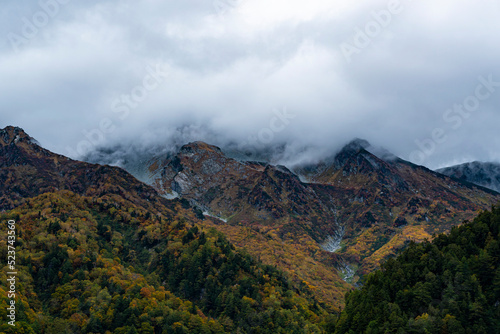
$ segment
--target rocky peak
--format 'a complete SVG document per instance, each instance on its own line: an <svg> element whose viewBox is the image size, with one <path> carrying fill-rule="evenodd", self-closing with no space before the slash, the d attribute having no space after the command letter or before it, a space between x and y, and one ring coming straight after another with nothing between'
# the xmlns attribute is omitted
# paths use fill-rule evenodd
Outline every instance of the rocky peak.
<svg viewBox="0 0 500 334"><path fill-rule="evenodd" d="M205 193L211 193L215 191L214 187L224 185L234 178L242 174L247 176L257 171L253 168L226 156L219 147L215 146L199 141L195 141L181 147L176 154L163 160L161 159L155 160L151 166L149 166L150 176L155 187L162 194L166 196L175 196L179 195L203 205L201 196Z"/></svg>
<svg viewBox="0 0 500 334"><path fill-rule="evenodd" d="M200 141L196 141L182 146L177 155L172 161L175 162L176 158L183 169L187 169L197 173L201 173L201 175L211 175L219 173L228 164L234 164L233 159L227 158L220 148Z"/></svg>
<svg viewBox="0 0 500 334"><path fill-rule="evenodd" d="M53 153L43 148L39 143L39 142L30 136L20 127L8 126L5 128L0 130L0 154L4 158L1 162L4 166L12 164L16 165L21 164L29 164L34 163L33 158L42 158L45 160L57 163L58 160L70 160L69 158Z"/></svg>
<svg viewBox="0 0 500 334"><path fill-rule="evenodd" d="M8 126L0 130L0 145L5 146L13 144L24 143L32 145L39 145L37 141L33 138L28 135L22 128L12 126Z"/></svg>
<svg viewBox="0 0 500 334"><path fill-rule="evenodd" d="M369 142L363 139L356 138L347 144L337 153L318 162L293 167L293 171L306 182L315 182L324 175L332 175L341 169L353 158L360 153L365 153L368 155L372 155L365 150L371 147Z"/></svg>
<svg viewBox="0 0 500 334"><path fill-rule="evenodd" d="M182 146L179 153L187 155L196 154L209 153L222 154L222 150L218 147L213 145L210 145L204 142L200 141L195 141Z"/></svg>
<svg viewBox="0 0 500 334"><path fill-rule="evenodd" d="M356 153L371 146L369 142L366 140L358 138L356 138L350 142L346 145L344 147L341 152L345 151L346 152L356 152Z"/></svg>
<svg viewBox="0 0 500 334"><path fill-rule="evenodd" d="M352 157L365 150L371 146L367 140L361 139L356 138L343 147L341 151L335 156L334 163L336 168L338 169L345 165L346 162Z"/></svg>
<svg viewBox="0 0 500 334"><path fill-rule="evenodd" d="M155 193L154 189L142 184L122 169L115 167L95 165L73 160L45 149L40 146L36 140L31 137L22 129L18 127L9 126L0 130L0 181L0 210L10 210L23 203L25 199L35 197L43 193L61 190L69 190L76 194L92 197L101 195L105 193L121 196L125 193L127 198L133 198L134 202L141 201L144 205L151 206L147 204Z"/></svg>

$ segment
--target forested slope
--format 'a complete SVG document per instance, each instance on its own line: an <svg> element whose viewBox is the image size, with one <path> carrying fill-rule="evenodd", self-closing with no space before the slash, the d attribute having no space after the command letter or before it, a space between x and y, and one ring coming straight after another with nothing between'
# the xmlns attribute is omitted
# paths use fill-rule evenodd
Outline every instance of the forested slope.
<svg viewBox="0 0 500 334"><path fill-rule="evenodd" d="M500 333L500 246L499 242L500 222L500 207L494 207L491 212L484 212L472 221L452 229L449 235L440 235L431 242L413 243L395 259L388 260L381 269L369 275L363 288L347 295L345 308L337 325L336 333L486 333Z"/></svg>
<svg viewBox="0 0 500 334"><path fill-rule="evenodd" d="M0 275L0 317L6 321L7 307L11 300L7 293L7 273L16 270L16 327L11 326L5 321L0 324L0 333L267 333L324 333L331 316L315 298L307 285L292 283L286 275L272 266L266 266L232 245L223 234L208 226L199 211L195 211L186 200L168 200L158 195L153 188L140 182L120 168L78 162L43 149L20 128L8 127L0 131L0 220L2 228L0 239L0 256L2 260ZM10 219L15 221L16 240L8 239L7 223ZM8 246L15 247L15 265L11 268L7 266Z"/></svg>
<svg viewBox="0 0 500 334"><path fill-rule="evenodd" d="M2 222L13 219L17 222L16 263L18 275L17 288L17 323L15 329L3 322L0 331L7 333L224 333L229 332L292 333L320 333L327 314L308 292L306 287L294 287L285 275L274 268L260 264L244 253L236 250L221 233L190 222L193 218L177 215L167 218L167 213L154 215L115 196L97 199L78 195L68 191L43 194L28 200L20 207L0 215ZM0 275L0 318L7 319L6 266ZM7 257L7 237L2 237L0 246L2 259ZM183 210L179 202L172 212Z"/></svg>

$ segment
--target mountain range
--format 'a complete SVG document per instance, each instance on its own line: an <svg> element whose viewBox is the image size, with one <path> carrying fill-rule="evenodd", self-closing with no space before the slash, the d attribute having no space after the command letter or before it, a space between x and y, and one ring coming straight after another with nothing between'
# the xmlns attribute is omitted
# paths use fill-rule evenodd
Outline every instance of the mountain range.
<svg viewBox="0 0 500 334"><path fill-rule="evenodd" d="M0 131L0 219L18 221L18 264L23 282L19 297L24 309L20 321L35 332L123 332L148 329L178 333L231 332L292 332L305 328L310 332L321 332L337 321L331 315L344 307L344 294L365 282L367 276L414 241L420 242L452 229L500 201L500 193L455 177L450 177L400 159L386 152L374 152L369 143L358 139L346 144L343 149L318 162L289 167L264 162L235 159L218 147L202 142L188 143L175 152L150 158L130 171L149 183L144 184L122 168L73 160L46 150L20 128L8 127ZM159 306L157 311L147 307L152 303ZM6 239L2 239L2 250L6 249ZM120 312L130 310L125 319ZM2 310L8 301L2 298Z"/></svg>
<svg viewBox="0 0 500 334"><path fill-rule="evenodd" d="M306 284L297 284L276 267L263 264L229 242L225 236L202 221L186 200L169 200L159 196L155 189L139 181L121 168L79 162L53 153L43 148L20 128L8 127L0 131L0 222L15 221L15 240L7 239L7 232L0 240L1 257L7 259L8 245L15 249L15 263L7 267L6 262L0 274L0 316L7 320L8 308L15 302L15 327L5 321L0 324L0 333L223 333L236 332L249 333L302 332L321 333L333 320L331 307L320 302ZM15 270L15 298L9 297L12 286L7 284L7 273Z"/></svg>
<svg viewBox="0 0 500 334"><path fill-rule="evenodd" d="M182 197L207 215L221 219L213 226L228 236L229 240L270 264L274 264L287 271L298 281L305 281L313 287L322 300L341 302L345 286L344 282L355 284L366 274L378 268L380 262L392 257L412 241L422 241L436 234L449 231L451 227L472 218L480 211L489 208L500 200L500 193L462 180L453 179L386 153L378 156L369 152L370 144L360 139L350 142L339 152L317 163L289 168L264 162L236 160L225 154L220 148L201 142L195 142L185 145L176 153L165 157L153 158L144 166L149 172L149 179L154 188L165 197Z"/></svg>

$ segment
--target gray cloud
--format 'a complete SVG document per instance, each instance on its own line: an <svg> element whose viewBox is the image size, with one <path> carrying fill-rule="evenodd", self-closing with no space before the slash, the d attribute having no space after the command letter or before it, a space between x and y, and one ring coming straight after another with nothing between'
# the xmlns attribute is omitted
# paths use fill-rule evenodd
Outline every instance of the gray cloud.
<svg viewBox="0 0 500 334"><path fill-rule="evenodd" d="M392 1L366 1L361 5L346 1L317 0L305 1L222 0L218 1L95 1L43 0L4 4L0 12L0 115L3 125L20 125L46 147L57 152L75 157L99 146L134 147L133 152L172 147L184 141L199 140L232 147L249 145L285 147L281 159L292 162L333 152L354 137L366 138L375 145L384 146L399 156L433 168L470 160L500 160L498 136L500 87L496 87L466 118L448 110L474 96L481 77L500 83L498 34L500 5L497 1L445 0L438 2L401 0L396 12L388 15ZM276 111L295 115L285 123L276 121ZM31 36L26 37L26 23L39 25ZM12 46L13 34L22 38L16 50ZM43 19L43 13L47 13L47 23L35 19ZM51 17L44 8L54 9ZM440 136L432 138L437 128ZM128 96L132 103L122 102ZM57 3L56 7L40 6ZM351 52L346 55L346 44Z"/></svg>

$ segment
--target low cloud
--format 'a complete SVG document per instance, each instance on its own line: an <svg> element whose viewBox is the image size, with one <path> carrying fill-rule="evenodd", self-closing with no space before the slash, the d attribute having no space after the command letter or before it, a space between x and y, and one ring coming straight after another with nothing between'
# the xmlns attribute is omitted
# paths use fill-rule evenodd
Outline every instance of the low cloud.
<svg viewBox="0 0 500 334"><path fill-rule="evenodd" d="M74 157L87 156L98 148L106 148L119 160L120 152L165 152L188 141L202 140L231 149L254 147L276 149L278 160L293 162L330 154L355 137L365 138L375 145L384 147L401 157L433 168L470 160L500 160L498 136L500 88L494 85L492 93L458 123L446 120L447 110L475 95L481 77L500 83L498 38L500 5L497 1L487 0L480 3L470 1L367 1L360 5L345 1L236 1L96 1L43 0L4 4L0 11L2 38L0 45L0 115L3 125L19 125L49 149ZM275 121L276 113L285 111L294 117L286 124ZM37 30L36 34L25 36L31 23ZM47 22L38 14L46 12ZM12 35L22 37L14 43ZM352 47L346 55L346 45Z"/></svg>

